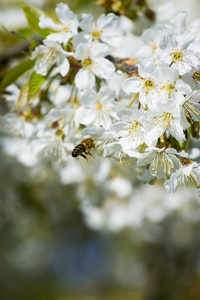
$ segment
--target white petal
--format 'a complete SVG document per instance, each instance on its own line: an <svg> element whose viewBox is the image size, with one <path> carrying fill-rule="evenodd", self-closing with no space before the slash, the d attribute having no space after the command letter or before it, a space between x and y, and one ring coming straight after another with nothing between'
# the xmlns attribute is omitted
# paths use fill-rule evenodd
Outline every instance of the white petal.
<svg viewBox="0 0 200 300"><path fill-rule="evenodd" d="M156 177L151 175L149 171L149 169L145 169L141 179L142 179L142 182L146 184L147 183L148 183L152 185L154 184L157 179Z"/></svg>
<svg viewBox="0 0 200 300"><path fill-rule="evenodd" d="M188 176L190 175L192 171L194 166L195 166L195 163L193 163L187 166L182 168L183 175L184 174Z"/></svg>
<svg viewBox="0 0 200 300"><path fill-rule="evenodd" d="M182 50L187 48L190 43L194 40L195 36L193 32L187 29L185 29L185 30L181 32L181 33L176 39L176 40L181 47Z"/></svg>
<svg viewBox="0 0 200 300"><path fill-rule="evenodd" d="M127 154L131 157L139 158L141 155L137 150L133 149L127 149L123 147L123 152Z"/></svg>
<svg viewBox="0 0 200 300"><path fill-rule="evenodd" d="M34 68L36 73L37 73L44 76L46 75L51 66L51 65L46 63L46 61L42 60L40 56L36 61L35 63L35 67Z"/></svg>
<svg viewBox="0 0 200 300"><path fill-rule="evenodd" d="M112 155L115 151L121 151L121 145L117 142L113 142L115 143L111 143L104 147L103 153L103 157Z"/></svg>
<svg viewBox="0 0 200 300"><path fill-rule="evenodd" d="M91 35L87 34L83 33L85 32L80 32L80 33L75 36L74 35L73 42L73 46L75 49L76 50L79 44L84 43L86 43L91 42L92 38L91 39Z"/></svg>
<svg viewBox="0 0 200 300"><path fill-rule="evenodd" d="M186 56L185 55L185 60L190 63L193 67L197 67L199 63L200 63L199 58L195 53L195 52L188 50Z"/></svg>
<svg viewBox="0 0 200 300"><path fill-rule="evenodd" d="M117 123L112 124L110 128L110 131L115 131L113 132L119 133L126 125L127 127L127 123L123 122L115 122Z"/></svg>
<svg viewBox="0 0 200 300"><path fill-rule="evenodd" d="M170 22L175 30L176 30L177 33L181 31L185 26L187 14L185 11L180 11L176 13L175 13L172 18Z"/></svg>
<svg viewBox="0 0 200 300"><path fill-rule="evenodd" d="M173 64L174 67L177 68L178 71L180 75L183 75L189 72L192 68L189 63L187 63L183 61L178 61L178 62Z"/></svg>
<svg viewBox="0 0 200 300"><path fill-rule="evenodd" d="M47 28L51 28L53 30L60 30L60 24L56 24L51 18L45 17L43 14L39 19L39 23L38 25L43 29Z"/></svg>
<svg viewBox="0 0 200 300"><path fill-rule="evenodd" d="M164 185L167 191L167 192L171 193L169 192L175 192L178 186L179 186L178 179L177 180L178 174L182 171L178 170L177 172L172 174L169 180L165 181Z"/></svg>
<svg viewBox="0 0 200 300"><path fill-rule="evenodd" d="M180 161L178 157L177 159L177 156L169 154L168 155L169 159L173 162L173 165L175 169L179 169L180 167Z"/></svg>
<svg viewBox="0 0 200 300"><path fill-rule="evenodd" d="M67 113L73 109L73 107L71 103L65 103L63 104L62 104L55 108L51 109L45 117L44 120L45 123L48 123L57 121L57 120L62 118L64 115L66 119Z"/></svg>
<svg viewBox="0 0 200 300"><path fill-rule="evenodd" d="M139 158L137 163L139 167L144 166L150 163L157 155L156 151L152 151L148 153L143 153L140 158Z"/></svg>
<svg viewBox="0 0 200 300"><path fill-rule="evenodd" d="M115 67L113 63L106 59L102 57L98 57L100 58L96 58L92 65L92 69L96 76L106 79L110 79L113 74L115 70Z"/></svg>
<svg viewBox="0 0 200 300"><path fill-rule="evenodd" d="M132 122L130 121L134 120L134 116L135 114L132 110L123 108L119 110L117 114L120 119L121 120L125 122Z"/></svg>
<svg viewBox="0 0 200 300"><path fill-rule="evenodd" d="M84 134L94 135L96 136L100 136L104 134L106 130L102 127L94 126L90 128L86 128L83 130Z"/></svg>
<svg viewBox="0 0 200 300"><path fill-rule="evenodd" d="M200 49L200 41L196 41L192 43L191 43L188 48L188 50L192 50L194 53L198 53L199 55Z"/></svg>
<svg viewBox="0 0 200 300"><path fill-rule="evenodd" d="M56 13L61 21L63 22L61 23L64 23L74 19L75 18L77 18L77 16L70 10L68 5L65 3L60 3L56 5Z"/></svg>
<svg viewBox="0 0 200 300"><path fill-rule="evenodd" d="M188 153L186 153L183 149L182 151L176 154L177 155L183 157L188 158ZM170 149L170 148L169 147L169 149Z"/></svg>
<svg viewBox="0 0 200 300"><path fill-rule="evenodd" d="M109 52L109 47L107 45L100 43L96 43L98 44L93 44L91 47L90 52L91 56L93 59L101 57L104 57L109 54L110 50Z"/></svg>
<svg viewBox="0 0 200 300"><path fill-rule="evenodd" d="M122 40L122 34L118 31L112 31L108 32L108 31L105 32L106 31L102 32L101 37L100 36L101 41L113 47L118 47L120 44Z"/></svg>
<svg viewBox="0 0 200 300"><path fill-rule="evenodd" d="M163 39L159 45L159 47L161 50L165 50L170 53L173 51L171 50L175 48L175 43L173 33L171 33L169 34L164 35Z"/></svg>
<svg viewBox="0 0 200 300"><path fill-rule="evenodd" d="M135 56L138 60L139 59L147 57L151 58L153 55L153 51L151 47L147 45L143 45L145 46L141 46L141 47L137 52L136 50Z"/></svg>
<svg viewBox="0 0 200 300"><path fill-rule="evenodd" d="M79 124L88 125L94 122L95 120L95 116L94 112L90 109L87 108L83 106L82 106L78 108L75 114L75 121L79 123Z"/></svg>
<svg viewBox="0 0 200 300"><path fill-rule="evenodd" d="M110 13L106 15L104 14L100 15L98 19L97 20L97 25L100 30L103 29L108 28L118 21L119 17L118 17L114 14L112 13Z"/></svg>
<svg viewBox="0 0 200 300"><path fill-rule="evenodd" d="M59 67L60 74L63 76L64 76L68 73L70 66L69 62L67 58L64 58L62 63L60 63L58 67Z"/></svg>
<svg viewBox="0 0 200 300"><path fill-rule="evenodd" d="M41 46L36 47L34 52L32 54L31 59L33 59L38 56L38 55L44 51L45 51L46 47L43 45L39 45Z"/></svg>
<svg viewBox="0 0 200 300"><path fill-rule="evenodd" d="M176 138L176 140L182 143L185 141L185 136L183 130L183 126L182 128L181 124L179 120L172 120L171 124L170 125L170 132L172 136Z"/></svg>
<svg viewBox="0 0 200 300"><path fill-rule="evenodd" d="M168 81L172 81L172 82L177 80L179 76L179 74L176 68L170 67L168 65L164 64L157 66L155 71L152 73L151 78L152 78L157 81L162 81L161 85L166 82Z"/></svg>
<svg viewBox="0 0 200 300"><path fill-rule="evenodd" d="M155 70L155 66L153 62L147 58L142 58L144 59L140 59L138 67L138 71L139 75L143 78L145 78L149 77L150 74Z"/></svg>
<svg viewBox="0 0 200 300"><path fill-rule="evenodd" d="M82 43L78 45L74 56L77 60L81 60L87 58L89 56L88 47L88 43Z"/></svg>
<svg viewBox="0 0 200 300"><path fill-rule="evenodd" d="M94 89L90 90L86 89L88 90L85 90L79 91L79 97L81 101L82 105L86 106L90 106L90 107L92 106L90 105L96 101L98 96L97 97L97 93Z"/></svg>
<svg viewBox="0 0 200 300"><path fill-rule="evenodd" d="M98 94L98 98L102 101L100 102L105 103L105 105L109 103L113 103L113 101L115 98L116 94L114 90L110 90L112 89L107 87L109 86L102 86L99 91Z"/></svg>
<svg viewBox="0 0 200 300"><path fill-rule="evenodd" d="M142 86L142 80L140 78L136 77L132 77L127 79L122 83L122 88L125 92L130 93L137 93L141 90Z"/></svg>
<svg viewBox="0 0 200 300"><path fill-rule="evenodd" d="M75 83L77 88L80 89L92 89L94 86L95 82L95 78L94 74L93 74L86 69L80 69L76 75L75 78Z"/></svg>
<svg viewBox="0 0 200 300"><path fill-rule="evenodd" d="M176 86L177 90L183 94L187 94L191 92L192 90L190 86L182 80L180 78L178 81L177 79Z"/></svg>
<svg viewBox="0 0 200 300"><path fill-rule="evenodd" d="M56 33L52 33L47 36L47 40L48 40L60 43L61 44L63 43L65 45L67 44L69 40L73 35L71 32L61 32L63 31Z"/></svg>
<svg viewBox="0 0 200 300"><path fill-rule="evenodd" d="M173 1L169 1L162 3L164 2L159 2L155 1L154 3L159 3L159 5L157 9L156 10L156 19L158 23L168 23L172 16L176 11L176 9L174 5ZM160 4L163 3L162 5ZM153 1L152 3L153 5Z"/></svg>
<svg viewBox="0 0 200 300"><path fill-rule="evenodd" d="M154 127L146 133L145 138L146 143L148 146L152 146L153 142L157 140L165 131L165 128L159 123L158 125L154 125Z"/></svg>
<svg viewBox="0 0 200 300"><path fill-rule="evenodd" d="M80 23L80 28L87 33L90 33L95 30L95 25L94 16L93 18L92 14L83 14L82 17L82 21Z"/></svg>
<svg viewBox="0 0 200 300"><path fill-rule="evenodd" d="M200 103L200 90L195 90L193 93L192 97L190 98L194 101L197 101L197 103Z"/></svg>

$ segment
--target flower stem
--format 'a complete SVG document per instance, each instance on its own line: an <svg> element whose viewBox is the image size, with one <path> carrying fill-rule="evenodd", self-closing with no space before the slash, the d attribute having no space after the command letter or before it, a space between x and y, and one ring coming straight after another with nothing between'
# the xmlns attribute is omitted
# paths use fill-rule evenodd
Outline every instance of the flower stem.
<svg viewBox="0 0 200 300"><path fill-rule="evenodd" d="M189 145L191 133L191 125L188 132L188 135L187 142L185 148L185 152L187 152Z"/></svg>
<svg viewBox="0 0 200 300"><path fill-rule="evenodd" d="M136 95L130 103L127 108L130 108L134 101L138 98L139 94L138 92Z"/></svg>

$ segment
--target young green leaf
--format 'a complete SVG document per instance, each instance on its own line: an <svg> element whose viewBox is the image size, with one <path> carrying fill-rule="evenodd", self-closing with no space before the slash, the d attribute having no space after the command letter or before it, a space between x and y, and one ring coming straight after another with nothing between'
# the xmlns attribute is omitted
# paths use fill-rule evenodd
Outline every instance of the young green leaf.
<svg viewBox="0 0 200 300"><path fill-rule="evenodd" d="M32 30L36 32L45 39L48 34L49 34L49 29L43 29L38 26L40 16L44 15L47 16L47 14L42 10L38 8L31 6L25 6L23 9L30 27L31 27Z"/></svg>
<svg viewBox="0 0 200 300"><path fill-rule="evenodd" d="M23 108L23 107L27 105L28 101L28 97L29 85L27 82L25 85L23 85L20 91L20 94L18 100L17 109L19 110Z"/></svg>
<svg viewBox="0 0 200 300"><path fill-rule="evenodd" d="M45 81L46 79L47 78L35 72L31 75L29 82L29 86L28 99L29 100L35 97L39 91L41 87L41 86Z"/></svg>
<svg viewBox="0 0 200 300"><path fill-rule="evenodd" d="M7 86L8 86L14 82L25 73L33 68L35 63L35 60L31 60L29 59L21 62L8 72L5 76L0 85L0 92L3 92Z"/></svg>
<svg viewBox="0 0 200 300"><path fill-rule="evenodd" d="M193 122L194 126L198 129L196 130L200 130L200 126L199 122Z"/></svg>

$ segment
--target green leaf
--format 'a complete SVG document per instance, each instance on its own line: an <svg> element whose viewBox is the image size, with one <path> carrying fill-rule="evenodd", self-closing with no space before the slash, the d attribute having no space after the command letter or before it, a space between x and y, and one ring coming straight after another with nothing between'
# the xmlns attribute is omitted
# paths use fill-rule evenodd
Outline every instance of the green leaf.
<svg viewBox="0 0 200 300"><path fill-rule="evenodd" d="M29 100L35 97L39 91L41 87L41 86L45 81L46 79L47 78L35 72L31 75L29 82L29 87L28 100Z"/></svg>
<svg viewBox="0 0 200 300"><path fill-rule="evenodd" d="M28 100L29 85L28 81L25 85L23 85L20 91L20 94L18 100L17 108L18 110L22 109L26 104L27 106Z"/></svg>
<svg viewBox="0 0 200 300"><path fill-rule="evenodd" d="M0 92L3 92L7 86L8 86L14 82L25 73L34 67L35 61L36 60L31 60L29 59L22 62L17 65L12 69L8 72L2 81L0 85Z"/></svg>
<svg viewBox="0 0 200 300"><path fill-rule="evenodd" d="M5 26L2 25L3 30L7 33L21 39L28 41L28 39L24 36L18 32L14 31L12 31L8 30Z"/></svg>
<svg viewBox="0 0 200 300"><path fill-rule="evenodd" d="M49 29L43 29L38 26L40 16L44 15L48 17L48 15L42 10L38 8L31 6L25 6L23 9L27 19L28 23L32 30L36 32L45 39L48 34L49 34Z"/></svg>
<svg viewBox="0 0 200 300"><path fill-rule="evenodd" d="M199 122L195 121L197 122L194 122L194 126L199 130L200 130L200 126Z"/></svg>

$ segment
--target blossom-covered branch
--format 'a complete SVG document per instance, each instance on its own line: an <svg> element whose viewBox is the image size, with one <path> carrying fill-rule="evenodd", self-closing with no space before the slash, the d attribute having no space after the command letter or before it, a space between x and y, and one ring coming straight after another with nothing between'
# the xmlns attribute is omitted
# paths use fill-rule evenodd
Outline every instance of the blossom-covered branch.
<svg viewBox="0 0 200 300"><path fill-rule="evenodd" d="M73 149L84 138L88 136L93 139L97 149L103 153L103 157L110 156L119 160L121 164L126 163L132 167L134 172L142 173L142 180L152 184L158 179L164 179L164 185L168 191L175 191L178 186L188 185L199 189L200 183L199 171L200 165L190 159L190 137L198 137L200 126L200 86L199 82L200 58L200 41L199 37L200 23L199 19L186 27L186 12L172 12L167 21L162 22L161 9L157 10L158 21L151 27L144 31L140 38L136 38L131 31L132 21L125 17L126 13L117 14L112 12L100 15L95 22L93 15L85 13L79 18L64 2L56 5L57 21L39 10L31 8L25 12L31 28L43 37L41 44L35 46L29 59L22 62L7 74L1 83L0 89L9 92L5 99L10 106L10 112L1 117L1 122L3 126L27 139L32 150L38 153L44 152L45 156L62 161L67 161ZM19 89L12 84L22 75L26 78L26 73L30 73L25 84ZM149 9L143 1L135 1L135 5L140 5L145 10ZM121 5L121 12L123 12L124 1L119 1ZM114 1L109 5L115 10ZM129 58L126 53L132 53Z"/></svg>

